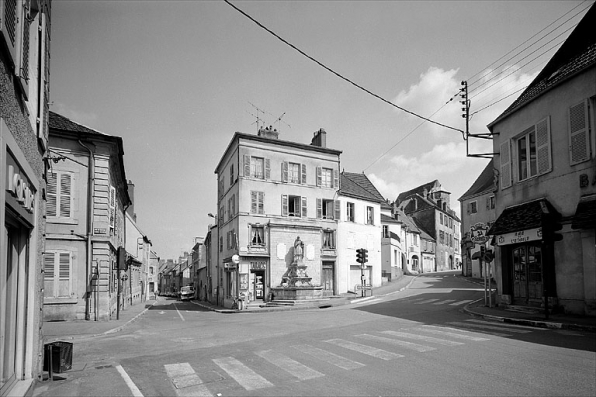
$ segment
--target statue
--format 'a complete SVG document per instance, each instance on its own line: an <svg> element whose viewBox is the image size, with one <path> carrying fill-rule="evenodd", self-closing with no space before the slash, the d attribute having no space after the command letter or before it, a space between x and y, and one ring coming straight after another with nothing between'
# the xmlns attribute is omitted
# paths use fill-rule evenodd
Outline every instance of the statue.
<svg viewBox="0 0 596 397"><path fill-rule="evenodd" d="M300 239L300 237L297 237L294 243L294 263L300 262L303 260L304 254L304 244Z"/></svg>

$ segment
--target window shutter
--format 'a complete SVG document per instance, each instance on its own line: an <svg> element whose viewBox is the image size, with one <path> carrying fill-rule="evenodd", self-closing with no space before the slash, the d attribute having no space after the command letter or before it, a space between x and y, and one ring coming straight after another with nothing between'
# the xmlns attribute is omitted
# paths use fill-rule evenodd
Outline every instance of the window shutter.
<svg viewBox="0 0 596 397"><path fill-rule="evenodd" d="M489 210L490 208L490 197L486 198L486 209Z"/></svg>
<svg viewBox="0 0 596 397"><path fill-rule="evenodd" d="M301 164L301 182L302 184L306 184L306 175L307 171L306 168L306 164Z"/></svg>
<svg viewBox="0 0 596 397"><path fill-rule="evenodd" d="M302 197L301 199L302 211L302 217L305 218L307 217L307 199L306 197Z"/></svg>
<svg viewBox="0 0 596 397"><path fill-rule="evenodd" d="M111 186L110 185L109 202L109 206L112 208L116 207L115 206L115 187Z"/></svg>
<svg viewBox="0 0 596 397"><path fill-rule="evenodd" d="M71 206L72 184L72 176L69 174L60 174L60 204L59 202L60 209L60 217L69 218L71 217Z"/></svg>
<svg viewBox="0 0 596 397"><path fill-rule="evenodd" d="M265 161L265 179L268 180L270 179L270 159L266 158Z"/></svg>
<svg viewBox="0 0 596 397"><path fill-rule="evenodd" d="M257 213L257 192L255 191L251 191L251 213Z"/></svg>
<svg viewBox="0 0 596 397"><path fill-rule="evenodd" d="M590 159L590 154L589 131L588 127L589 123L588 116L588 104L586 100L569 108L569 140L570 164L574 165Z"/></svg>
<svg viewBox="0 0 596 397"><path fill-rule="evenodd" d="M47 199L46 212L48 217L50 216L54 217L57 216L57 175L51 171L48 175L47 194Z"/></svg>
<svg viewBox="0 0 596 397"><path fill-rule="evenodd" d="M340 202L339 200L335 200L334 203L334 220L340 221L340 208L341 210Z"/></svg>
<svg viewBox="0 0 596 397"><path fill-rule="evenodd" d="M323 215L322 214L322 199L318 198L316 199L317 213L317 218L320 219L321 219Z"/></svg>
<svg viewBox="0 0 596 397"><path fill-rule="evenodd" d="M258 192L258 213L260 214L264 214L264 192Z"/></svg>
<svg viewBox="0 0 596 397"><path fill-rule="evenodd" d="M17 20L17 0L4 0L0 2L0 10L2 13L0 16L0 30L10 54L12 63L15 63L17 28L18 25Z"/></svg>
<svg viewBox="0 0 596 397"><path fill-rule="evenodd" d="M550 119L547 117L536 124L536 137L537 159L537 169L539 175L552 171L551 151L550 132Z"/></svg>
<svg viewBox="0 0 596 397"><path fill-rule="evenodd" d="M511 164L510 141L506 140L505 142L501 143L500 148L500 176L501 190L509 187L512 185L511 176Z"/></svg>
<svg viewBox="0 0 596 397"><path fill-rule="evenodd" d="M288 196L286 195L282 195L281 198L282 212L282 216L288 216Z"/></svg>
<svg viewBox="0 0 596 397"><path fill-rule="evenodd" d="M55 279L55 270L54 261L55 253L51 252L44 253L44 297L54 297L54 293L55 289L54 285Z"/></svg>
<svg viewBox="0 0 596 397"><path fill-rule="evenodd" d="M243 155L244 163L244 168L243 166L244 171L243 176L245 177L249 177L250 175L250 156L248 155Z"/></svg>
<svg viewBox="0 0 596 397"><path fill-rule="evenodd" d="M318 166L316 169L316 186L321 186L322 182L322 167Z"/></svg>
<svg viewBox="0 0 596 397"><path fill-rule="evenodd" d="M29 96L29 55L30 33L30 27L31 23L29 21L25 16L26 11L27 10L23 9L21 46L20 49L21 52L20 57L20 65L17 72L23 89L23 94L27 100Z"/></svg>
<svg viewBox="0 0 596 397"><path fill-rule="evenodd" d="M285 161L281 163L282 169L282 182L287 183L288 181L288 163L289 162Z"/></svg>
<svg viewBox="0 0 596 397"><path fill-rule="evenodd" d="M334 170L333 188L338 189L339 189L339 172L338 170Z"/></svg>
<svg viewBox="0 0 596 397"><path fill-rule="evenodd" d="M58 290L57 297L70 297L70 257L71 259L70 253L66 252L60 252L59 255L58 281Z"/></svg>

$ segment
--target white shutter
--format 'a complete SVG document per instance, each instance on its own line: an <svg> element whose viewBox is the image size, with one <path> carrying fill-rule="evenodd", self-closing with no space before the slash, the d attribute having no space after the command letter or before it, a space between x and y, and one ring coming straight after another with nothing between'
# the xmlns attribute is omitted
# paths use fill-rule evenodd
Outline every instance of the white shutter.
<svg viewBox="0 0 596 397"><path fill-rule="evenodd" d="M552 169L550 131L550 119L548 117L536 123L536 137L537 159L537 170L539 175L552 171Z"/></svg>
<svg viewBox="0 0 596 397"><path fill-rule="evenodd" d="M302 184L306 184L306 172L307 174L306 168L306 164L301 164L301 182Z"/></svg>
<svg viewBox="0 0 596 397"><path fill-rule="evenodd" d="M72 194L72 176L69 174L60 174L60 188L59 198L60 196L59 205L59 216L65 218L70 218L72 208L71 204Z"/></svg>
<svg viewBox="0 0 596 397"><path fill-rule="evenodd" d="M506 140L505 142L501 143L500 148L500 176L501 190L509 187L512 185L511 176L511 158L510 141Z"/></svg>
<svg viewBox="0 0 596 397"><path fill-rule="evenodd" d="M317 168L316 166L316 186L321 186L322 184L322 167L318 166Z"/></svg>
<svg viewBox="0 0 596 397"><path fill-rule="evenodd" d="M282 195L281 198L281 207L282 205L281 211L281 215L284 216L288 216L288 196L286 195Z"/></svg>
<svg viewBox="0 0 596 397"><path fill-rule="evenodd" d="M55 285L54 286L55 280L55 269L54 262L55 252L45 252L44 255L44 296L48 298L54 297Z"/></svg>
<svg viewBox="0 0 596 397"><path fill-rule="evenodd" d="M281 164L282 172L282 182L286 183L287 181L288 183L288 168L289 166L287 161L283 161Z"/></svg>
<svg viewBox="0 0 596 397"><path fill-rule="evenodd" d="M57 214L57 174L52 172L48 173L47 196L47 201L46 212L48 217L55 217Z"/></svg>
<svg viewBox="0 0 596 397"><path fill-rule="evenodd" d="M589 123L588 114L588 101L582 101L582 102L569 108L569 141L570 165L574 165L589 160L590 156L589 129L588 128Z"/></svg>
<svg viewBox="0 0 596 397"><path fill-rule="evenodd" d="M16 0L2 0L0 3L0 38L3 38L9 53L12 58L11 61L16 64L16 51L18 19L18 15L17 11L18 9Z"/></svg>

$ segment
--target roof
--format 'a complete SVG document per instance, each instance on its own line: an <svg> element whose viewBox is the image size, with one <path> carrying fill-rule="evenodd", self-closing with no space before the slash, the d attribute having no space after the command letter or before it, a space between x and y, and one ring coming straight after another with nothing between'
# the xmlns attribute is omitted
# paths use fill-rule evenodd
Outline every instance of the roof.
<svg viewBox="0 0 596 397"><path fill-rule="evenodd" d="M49 119L48 123L50 128L58 130L73 132L77 132L87 134L103 136L110 136L90 128L78 123L74 122L66 117L51 111L49 113Z"/></svg>
<svg viewBox="0 0 596 397"><path fill-rule="evenodd" d="M479 176L469 189L459 198L459 202L460 201L485 193L494 191L496 187L495 182L494 172L493 159L491 159Z"/></svg>
<svg viewBox="0 0 596 397"><path fill-rule="evenodd" d="M576 211L573 217L572 224L572 229L594 229L596 226L596 194L590 194L592 195L582 196L577 206Z"/></svg>
<svg viewBox="0 0 596 397"><path fill-rule="evenodd" d="M596 64L596 35L593 30L596 25L596 8L593 4L570 35L537 76L524 91L499 117L489 124L489 130L496 123L562 82Z"/></svg>
<svg viewBox="0 0 596 397"><path fill-rule="evenodd" d="M362 174L354 173L342 172L340 176L340 185L339 194L345 196L356 198L379 203L383 203L386 201L369 179L363 172Z"/></svg>
<svg viewBox="0 0 596 397"><path fill-rule="evenodd" d="M510 233L516 231L538 228L542 226L542 216L550 214L555 215L559 215L552 205L544 198L505 208L504 210L487 232L488 235L496 235Z"/></svg>
<svg viewBox="0 0 596 397"><path fill-rule="evenodd" d="M422 192L426 189L427 192L429 192L437 185L439 185L438 180L434 180L434 181L426 183L408 191L399 194L396 201L400 203L401 203L401 201L415 194L420 194L418 195L423 196Z"/></svg>

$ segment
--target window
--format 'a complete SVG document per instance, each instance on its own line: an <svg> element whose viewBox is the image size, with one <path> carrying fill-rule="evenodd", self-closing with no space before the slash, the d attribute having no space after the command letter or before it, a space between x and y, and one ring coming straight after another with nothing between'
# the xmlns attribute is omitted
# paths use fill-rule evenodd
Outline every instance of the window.
<svg viewBox="0 0 596 397"><path fill-rule="evenodd" d="M486 206L487 210L494 209L495 209L495 196L491 196L487 198Z"/></svg>
<svg viewBox="0 0 596 397"><path fill-rule="evenodd" d="M289 177L289 182L292 183L300 183L300 177L301 173L300 168L300 164L294 163L289 163L289 169L288 167Z"/></svg>
<svg viewBox="0 0 596 397"><path fill-rule="evenodd" d="M49 251L44 254L44 298L71 298L74 294L72 287L72 272L71 253L66 251Z"/></svg>
<svg viewBox="0 0 596 397"><path fill-rule="evenodd" d="M229 198L228 203L228 207L229 219L231 220L236 213L235 197L235 193L232 197Z"/></svg>
<svg viewBox="0 0 596 397"><path fill-rule="evenodd" d="M439 216L440 224L443 225L443 214L441 213L439 213Z"/></svg>
<svg viewBox="0 0 596 397"><path fill-rule="evenodd" d="M236 234L234 229L226 233L226 239L227 249L233 249L237 248Z"/></svg>
<svg viewBox="0 0 596 397"><path fill-rule="evenodd" d="M340 205L339 201L335 200L321 199L317 198L317 219L330 219L335 220L339 219L340 209Z"/></svg>
<svg viewBox="0 0 596 397"><path fill-rule="evenodd" d="M321 167L317 167L317 186L321 187L332 188L339 188L339 175L338 171L328 168Z"/></svg>
<svg viewBox="0 0 596 397"><path fill-rule="evenodd" d="M223 236L220 236L219 239L219 251L222 252L223 252Z"/></svg>
<svg viewBox="0 0 596 397"><path fill-rule="evenodd" d="M264 214L264 192L255 191L251 191L251 213L256 214Z"/></svg>
<svg viewBox="0 0 596 397"><path fill-rule="evenodd" d="M265 244L264 233L264 226L261 226L251 225L250 230L250 245L253 246L264 246Z"/></svg>
<svg viewBox="0 0 596 397"><path fill-rule="evenodd" d="M588 100L586 100L569 108L569 140L570 164L573 165L589 160L591 156L590 133L590 126Z"/></svg>
<svg viewBox="0 0 596 397"><path fill-rule="evenodd" d="M230 186L234 184L234 180L235 176L234 171L234 164L231 164L230 167Z"/></svg>
<svg viewBox="0 0 596 397"><path fill-rule="evenodd" d="M29 98L29 68L30 70L29 59L30 33L35 15L32 7L25 7L24 1L12 0L3 0L0 4L0 39L4 39L9 56L14 66L14 73L18 79L25 99ZM37 26L35 26L35 33L37 36Z"/></svg>
<svg viewBox="0 0 596 397"><path fill-rule="evenodd" d="M307 217L307 201L306 197L287 195L282 195L282 216L303 217Z"/></svg>
<svg viewBox="0 0 596 397"><path fill-rule="evenodd" d="M354 203L352 203L348 202L346 208L347 206L347 215L346 220L350 222L354 222Z"/></svg>
<svg viewBox="0 0 596 397"><path fill-rule="evenodd" d="M255 178L264 179L264 158L252 157L250 159L250 175Z"/></svg>
<svg viewBox="0 0 596 397"><path fill-rule="evenodd" d="M524 135L517 140L518 160L518 172L519 180L523 180L536 175L537 171L536 137L534 126L523 132Z"/></svg>
<svg viewBox="0 0 596 397"><path fill-rule="evenodd" d="M370 225L374 225L374 208L369 206L367 206L367 213L366 224Z"/></svg>
<svg viewBox="0 0 596 397"><path fill-rule="evenodd" d="M439 230L439 241L441 244L445 244L445 232L441 230L440 232Z"/></svg>
<svg viewBox="0 0 596 397"><path fill-rule="evenodd" d="M335 249L335 231L333 230L324 230L322 234L323 241L322 244L323 249Z"/></svg>
<svg viewBox="0 0 596 397"><path fill-rule="evenodd" d="M413 244L414 246L418 246L419 245L418 240L418 236L417 234L413 234L413 240L412 238Z"/></svg>
<svg viewBox="0 0 596 397"><path fill-rule="evenodd" d="M306 165L284 161L282 164L282 182L287 183L287 182L299 184L306 184Z"/></svg>
<svg viewBox="0 0 596 397"><path fill-rule="evenodd" d="M383 225L382 228L382 237L385 238L390 238L389 229L388 225Z"/></svg>
<svg viewBox="0 0 596 397"><path fill-rule="evenodd" d="M477 201L471 201L473 202L469 202L467 206L467 213L470 214L477 213Z"/></svg>
<svg viewBox="0 0 596 397"><path fill-rule="evenodd" d="M47 217L66 218L72 218L73 199L72 190L73 178L71 174L62 172L52 172L48 174L47 197Z"/></svg>

